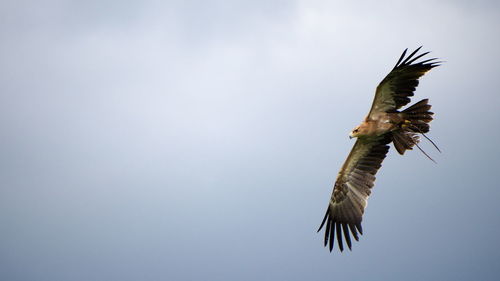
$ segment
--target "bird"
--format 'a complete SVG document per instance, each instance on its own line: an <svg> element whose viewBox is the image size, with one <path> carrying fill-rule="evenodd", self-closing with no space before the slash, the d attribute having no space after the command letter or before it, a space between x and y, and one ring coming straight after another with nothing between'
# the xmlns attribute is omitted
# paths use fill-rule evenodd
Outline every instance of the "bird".
<svg viewBox="0 0 500 281"><path fill-rule="evenodd" d="M419 83L419 78L433 68L443 63L433 58L418 61L430 52L425 52L417 55L422 46L406 56L408 49L405 49L396 64L386 77L377 86L370 111L363 121L350 132L349 137L357 139L352 149L347 157L336 178L327 209L318 231L325 227L324 244L331 252L334 246L336 235L338 247L341 252L344 250L343 237L350 251L352 250L351 233L355 240L359 242L359 234L363 234L361 222L367 202L375 181L375 176L388 152L391 142L398 153L402 155L416 145L430 160L435 161L418 146L420 134L428 140L440 151L433 141L425 135L431 130L429 124L433 119L433 113L428 99L421 100L403 110L398 110L410 103L410 99Z"/></svg>

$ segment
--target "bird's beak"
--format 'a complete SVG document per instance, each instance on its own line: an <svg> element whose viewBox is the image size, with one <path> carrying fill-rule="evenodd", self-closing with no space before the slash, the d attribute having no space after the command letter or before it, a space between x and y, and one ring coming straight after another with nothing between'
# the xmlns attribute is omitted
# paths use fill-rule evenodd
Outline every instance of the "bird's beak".
<svg viewBox="0 0 500 281"><path fill-rule="evenodd" d="M352 139L354 137L351 135L349 135L349 139Z"/></svg>

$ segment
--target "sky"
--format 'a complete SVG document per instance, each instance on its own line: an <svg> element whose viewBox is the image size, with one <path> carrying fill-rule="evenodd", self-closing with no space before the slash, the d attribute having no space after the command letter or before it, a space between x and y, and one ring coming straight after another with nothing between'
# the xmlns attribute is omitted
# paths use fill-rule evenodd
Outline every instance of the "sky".
<svg viewBox="0 0 500 281"><path fill-rule="evenodd" d="M282 1L129 1L3 0L0 7L0 279L13 281L106 280L497 280L500 273L500 186L497 181L500 134L500 96L498 92L500 4L494 1L332 1L312 0ZM330 198L333 182L354 141L348 138L349 131L361 121L370 107L375 87L391 69L404 49L420 47L445 62L422 78L413 101L429 97L435 116L429 135L441 148L441 154L425 141L421 145L437 161L436 165L417 150L399 156L392 147L380 170L363 221L364 234L351 251L330 253L323 245L323 233L316 233Z"/></svg>

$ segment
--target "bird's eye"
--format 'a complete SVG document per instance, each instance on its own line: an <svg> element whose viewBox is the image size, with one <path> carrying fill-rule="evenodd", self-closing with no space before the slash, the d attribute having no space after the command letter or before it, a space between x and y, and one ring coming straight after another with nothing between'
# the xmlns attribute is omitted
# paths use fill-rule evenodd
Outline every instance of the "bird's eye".
<svg viewBox="0 0 500 281"><path fill-rule="evenodd" d="M357 133L358 131L358 129L356 129L352 132Z"/></svg>

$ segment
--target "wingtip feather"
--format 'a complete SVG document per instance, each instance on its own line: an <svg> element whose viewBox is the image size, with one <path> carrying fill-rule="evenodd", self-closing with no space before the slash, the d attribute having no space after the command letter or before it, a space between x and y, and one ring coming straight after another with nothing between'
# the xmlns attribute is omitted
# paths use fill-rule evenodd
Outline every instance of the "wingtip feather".
<svg viewBox="0 0 500 281"><path fill-rule="evenodd" d="M336 222L335 229L336 227L337 240L340 251L343 252L343 243L342 239L341 226L339 222Z"/></svg>
<svg viewBox="0 0 500 281"><path fill-rule="evenodd" d="M359 222L360 223L356 223L355 225L358 231L362 236L363 234L363 232L361 223Z"/></svg>
<svg viewBox="0 0 500 281"><path fill-rule="evenodd" d="M406 48L401 55L396 64L394 67L395 68L397 68L398 67L400 62L402 61L405 56L408 49L409 48Z"/></svg>
<svg viewBox="0 0 500 281"><path fill-rule="evenodd" d="M344 235L347 245L350 251L351 249L352 251L352 245L347 224L348 223L343 223L342 226L342 230L343 228Z"/></svg>
<svg viewBox="0 0 500 281"><path fill-rule="evenodd" d="M422 47L421 45L420 47L413 51L401 64L404 65L409 64L408 62Z"/></svg>
<svg viewBox="0 0 500 281"><path fill-rule="evenodd" d="M329 213L329 209L328 208L323 219L317 231L318 233L321 230L325 223L328 217Z"/></svg>
<svg viewBox="0 0 500 281"><path fill-rule="evenodd" d="M324 246L326 247L328 243L330 231L330 222L331 222L329 219L326 225L325 232L324 242Z"/></svg>
<svg viewBox="0 0 500 281"><path fill-rule="evenodd" d="M335 224L333 223L331 223L330 228L330 240L329 238L330 242L329 247L330 252L332 252L334 244L334 237L335 233L334 228Z"/></svg>

